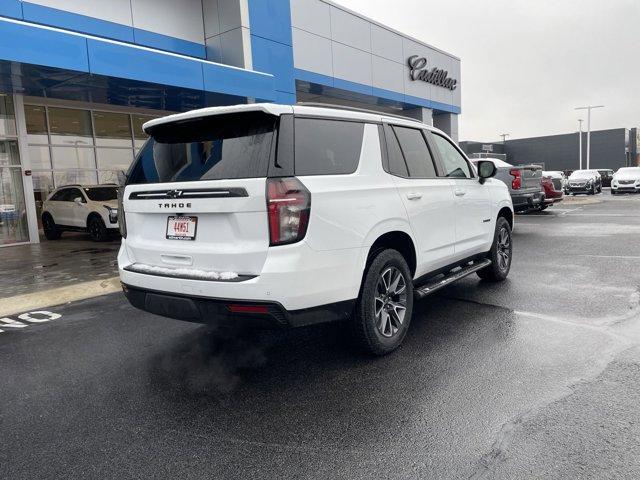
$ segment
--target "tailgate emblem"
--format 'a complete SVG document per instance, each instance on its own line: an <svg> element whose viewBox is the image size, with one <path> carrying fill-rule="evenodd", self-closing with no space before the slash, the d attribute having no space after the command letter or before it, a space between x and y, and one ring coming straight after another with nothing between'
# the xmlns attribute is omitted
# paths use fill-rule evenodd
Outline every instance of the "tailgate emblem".
<svg viewBox="0 0 640 480"><path fill-rule="evenodd" d="M183 192L184 191L180 190L174 189L175 190L170 190L166 192L166 196L169 198L178 198L182 196Z"/></svg>

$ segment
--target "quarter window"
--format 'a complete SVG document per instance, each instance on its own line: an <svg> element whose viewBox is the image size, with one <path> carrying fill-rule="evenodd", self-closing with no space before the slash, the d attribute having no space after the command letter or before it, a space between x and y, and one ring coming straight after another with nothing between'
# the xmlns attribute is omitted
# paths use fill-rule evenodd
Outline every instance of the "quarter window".
<svg viewBox="0 0 640 480"><path fill-rule="evenodd" d="M391 127L385 126L386 135L385 136L387 146L389 161L389 173L396 176L405 177L409 176L406 164L396 136Z"/></svg>
<svg viewBox="0 0 640 480"><path fill-rule="evenodd" d="M364 123L306 118L295 118L295 174L300 176L309 175L320 175L351 174L357 169L363 140Z"/></svg>
<svg viewBox="0 0 640 480"><path fill-rule="evenodd" d="M444 170L444 176L454 178L473 178L469 164L460 153L446 138L434 133L433 136L434 142L440 154Z"/></svg>
<svg viewBox="0 0 640 480"><path fill-rule="evenodd" d="M393 129L396 135L407 166L410 178L436 178L436 173L433 159L427 145L422 131L417 129L395 126Z"/></svg>

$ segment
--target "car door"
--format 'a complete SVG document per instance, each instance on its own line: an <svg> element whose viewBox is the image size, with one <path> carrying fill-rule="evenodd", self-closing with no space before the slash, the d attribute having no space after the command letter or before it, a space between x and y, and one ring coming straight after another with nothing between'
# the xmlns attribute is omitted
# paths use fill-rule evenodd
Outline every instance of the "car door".
<svg viewBox="0 0 640 480"><path fill-rule="evenodd" d="M81 228L86 227L86 220L88 215L87 206L87 200L83 192L78 188L70 188L66 198L68 198L68 209L69 221L68 225ZM81 201L78 204L75 200L79 197Z"/></svg>
<svg viewBox="0 0 640 480"><path fill-rule="evenodd" d="M66 188L58 191L52 198L51 205L52 205L51 212L52 215L56 224L68 226L72 225L71 220L71 212L72 194L70 188Z"/></svg>
<svg viewBox="0 0 640 480"><path fill-rule="evenodd" d="M451 180L438 177L433 157L422 130L398 125L391 126L385 125L385 137L387 145L388 161L387 171L392 174L396 186L406 209L410 224L416 240L417 259L416 278L450 263L454 250L455 235L454 212L454 201Z"/></svg>
<svg viewBox="0 0 640 480"><path fill-rule="evenodd" d="M446 137L436 132L431 132L428 136L437 152L442 171L442 175L452 181L455 200L455 259L460 259L487 251L490 246L493 236L493 227L491 205L488 185L480 183L476 173L462 152Z"/></svg>

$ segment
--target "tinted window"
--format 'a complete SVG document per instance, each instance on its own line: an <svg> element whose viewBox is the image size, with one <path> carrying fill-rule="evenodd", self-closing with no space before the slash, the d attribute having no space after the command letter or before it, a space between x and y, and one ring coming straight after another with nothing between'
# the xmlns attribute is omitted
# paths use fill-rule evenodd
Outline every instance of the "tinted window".
<svg viewBox="0 0 640 480"><path fill-rule="evenodd" d="M295 123L295 175L316 175L349 174L355 172L359 160L363 138L364 124L355 122L350 122L318 119L296 118Z"/></svg>
<svg viewBox="0 0 640 480"><path fill-rule="evenodd" d="M465 159L460 153L446 138L434 133L433 138L440 154L445 172L444 173L446 177L461 178L471 178L472 176L469 165Z"/></svg>
<svg viewBox="0 0 640 480"><path fill-rule="evenodd" d="M88 198L93 201L102 201L117 200L117 189L113 187L94 187L92 188L85 188L84 190Z"/></svg>
<svg viewBox="0 0 640 480"><path fill-rule="evenodd" d="M401 150L404 156L410 177L421 178L435 178L436 174L433 160L421 130L402 127L393 127L400 145Z"/></svg>
<svg viewBox="0 0 640 480"><path fill-rule="evenodd" d="M76 188L72 188L67 190L67 193L64 198L65 201L73 202L77 197L81 198L82 202L85 203L86 201L80 190Z"/></svg>
<svg viewBox="0 0 640 480"><path fill-rule="evenodd" d="M58 191L51 197L50 201L63 201L68 189L63 189Z"/></svg>
<svg viewBox="0 0 640 480"><path fill-rule="evenodd" d="M277 117L259 112L219 115L160 125L151 128L151 139L145 145L131 170L128 183L135 184L148 183L266 177L271 149L271 145Z"/></svg>
<svg viewBox="0 0 640 480"><path fill-rule="evenodd" d="M388 126L385 126L385 137L387 146L389 161L389 173L396 176L407 177L409 176L406 164L403 156L396 136L392 129Z"/></svg>

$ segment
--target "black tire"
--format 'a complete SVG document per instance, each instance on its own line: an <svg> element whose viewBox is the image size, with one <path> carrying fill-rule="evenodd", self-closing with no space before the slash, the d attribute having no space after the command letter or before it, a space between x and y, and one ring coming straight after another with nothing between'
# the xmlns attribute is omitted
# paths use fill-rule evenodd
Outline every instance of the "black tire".
<svg viewBox="0 0 640 480"><path fill-rule="evenodd" d="M616 193L616 191L612 189L611 191L611 195L615 195Z"/></svg>
<svg viewBox="0 0 640 480"><path fill-rule="evenodd" d="M411 320L413 303L413 290L412 275L405 259L397 250L387 249L379 252L371 258L365 271L361 288L352 322L354 337L357 343L368 353L379 356L385 355L395 350L402 342L407 332Z"/></svg>
<svg viewBox="0 0 640 480"><path fill-rule="evenodd" d="M89 217L87 224L87 230L92 241L102 242L108 239L108 233L106 227L102 218L97 215L93 215Z"/></svg>
<svg viewBox="0 0 640 480"><path fill-rule="evenodd" d="M44 234L47 240L56 240L60 239L62 232L60 228L56 225L54 219L49 213L45 213L42 217L42 221Z"/></svg>
<svg viewBox="0 0 640 480"><path fill-rule="evenodd" d="M487 281L498 282L506 279L510 270L512 255L512 243L511 228L509 222L503 216L497 219L493 243L487 258L492 259L492 264L477 272L478 276L482 279Z"/></svg>

